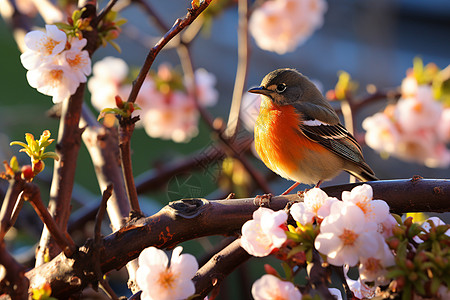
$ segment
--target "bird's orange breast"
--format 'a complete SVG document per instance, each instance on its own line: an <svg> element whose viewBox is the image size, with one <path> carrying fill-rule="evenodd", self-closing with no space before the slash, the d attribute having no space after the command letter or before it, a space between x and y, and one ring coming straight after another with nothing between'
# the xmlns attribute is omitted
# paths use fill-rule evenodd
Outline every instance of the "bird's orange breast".
<svg viewBox="0 0 450 300"><path fill-rule="evenodd" d="M255 128L255 148L262 160L269 168L283 177L294 180L292 174L296 173L301 164L301 161L304 156L304 150L322 152L326 150L320 145L308 139L299 132L302 118L300 114L290 105L279 106L274 104L266 97L262 97L263 99L261 104L260 113L256 121Z"/></svg>

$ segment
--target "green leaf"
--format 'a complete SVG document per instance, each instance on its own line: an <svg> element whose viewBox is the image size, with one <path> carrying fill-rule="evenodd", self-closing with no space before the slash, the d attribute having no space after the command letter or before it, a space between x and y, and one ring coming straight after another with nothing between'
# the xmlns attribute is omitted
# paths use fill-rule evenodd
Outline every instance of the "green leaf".
<svg viewBox="0 0 450 300"><path fill-rule="evenodd" d="M405 272L403 270L399 269L396 269L389 271L386 275L387 278L394 279L398 278L405 275Z"/></svg>
<svg viewBox="0 0 450 300"><path fill-rule="evenodd" d="M10 143L10 146L17 145L19 145L26 149L29 149L28 145L22 142L18 141L14 141Z"/></svg>
<svg viewBox="0 0 450 300"><path fill-rule="evenodd" d="M115 42L111 40L107 41L110 43L117 52L121 53L121 49L119 45Z"/></svg>
<svg viewBox="0 0 450 300"><path fill-rule="evenodd" d="M41 160L48 159L46 158L51 158L57 161L59 161L59 155L57 153L53 152L47 152L45 153L41 156Z"/></svg>
<svg viewBox="0 0 450 300"><path fill-rule="evenodd" d="M118 19L120 20L116 20L115 23L116 27L119 27L127 23L128 22L127 19Z"/></svg>
<svg viewBox="0 0 450 300"><path fill-rule="evenodd" d="M288 239L292 240L298 243L299 242L301 242L301 239L299 235L295 233L289 231L285 231L285 233Z"/></svg>
<svg viewBox="0 0 450 300"><path fill-rule="evenodd" d="M283 263L281 264L283 269L285 273L286 279L290 281L292 280L293 276L292 268L285 262L281 262Z"/></svg>
<svg viewBox="0 0 450 300"><path fill-rule="evenodd" d="M287 258L291 258L294 255L300 252L302 252L306 250L306 246L305 248L303 245L299 245L291 249L288 253Z"/></svg>
<svg viewBox="0 0 450 300"><path fill-rule="evenodd" d="M11 168L13 171L14 172L18 172L19 170L19 166L16 156L12 156L12 157L9 164Z"/></svg>

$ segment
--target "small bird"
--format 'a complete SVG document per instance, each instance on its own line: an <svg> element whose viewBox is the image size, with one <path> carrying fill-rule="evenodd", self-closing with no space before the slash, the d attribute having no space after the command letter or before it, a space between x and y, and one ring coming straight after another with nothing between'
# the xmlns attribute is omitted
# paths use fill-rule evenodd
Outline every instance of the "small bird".
<svg viewBox="0 0 450 300"><path fill-rule="evenodd" d="M274 70L263 78L260 86L249 90L249 92L263 95L259 115L256 121L254 133L256 151L268 168L283 177L296 182L293 186L284 193L288 193L300 183L320 185L322 181L332 179L344 170L362 181L378 180L373 171L365 162L359 145L356 140L340 122L335 111L312 82L305 76L296 70L288 68Z"/></svg>

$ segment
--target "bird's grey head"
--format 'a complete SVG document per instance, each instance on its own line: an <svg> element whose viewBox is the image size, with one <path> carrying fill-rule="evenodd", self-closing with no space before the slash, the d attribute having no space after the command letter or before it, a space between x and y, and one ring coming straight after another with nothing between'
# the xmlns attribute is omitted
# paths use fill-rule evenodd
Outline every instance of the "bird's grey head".
<svg viewBox="0 0 450 300"><path fill-rule="evenodd" d="M296 70L288 68L284 68L275 70L266 75L263 79L260 86L249 90L249 92L260 94L267 96L277 105L284 105L299 102L306 98L310 101L314 101L314 98L319 97L323 97L319 90L316 87L308 78Z"/></svg>

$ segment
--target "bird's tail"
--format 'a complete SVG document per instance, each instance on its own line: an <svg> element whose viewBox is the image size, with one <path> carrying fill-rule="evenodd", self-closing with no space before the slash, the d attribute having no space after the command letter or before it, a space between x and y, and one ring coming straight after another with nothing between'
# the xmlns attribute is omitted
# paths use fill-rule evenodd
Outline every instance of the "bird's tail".
<svg viewBox="0 0 450 300"><path fill-rule="evenodd" d="M357 165L359 166L358 170L346 170L348 173L354 176L359 180L363 182L370 181L375 181L379 180L375 175L374 171L365 163L364 163Z"/></svg>

